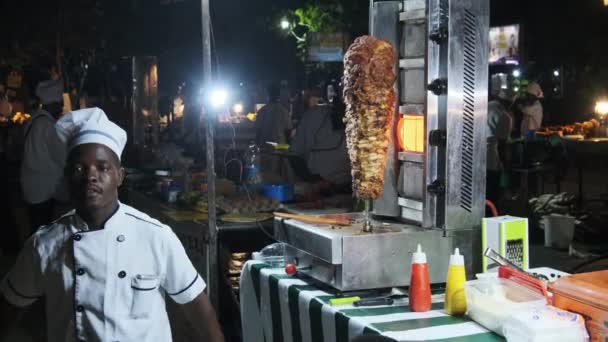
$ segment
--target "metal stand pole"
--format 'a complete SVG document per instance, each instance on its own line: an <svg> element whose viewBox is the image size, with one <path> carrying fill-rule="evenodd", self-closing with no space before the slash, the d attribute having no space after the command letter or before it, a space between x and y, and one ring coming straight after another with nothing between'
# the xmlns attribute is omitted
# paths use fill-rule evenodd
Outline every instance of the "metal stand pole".
<svg viewBox="0 0 608 342"><path fill-rule="evenodd" d="M218 263L218 245L216 219L215 194L215 173L214 150L214 118L212 114L209 110L205 110L206 146L207 172L208 194L208 245L206 251L207 292L217 312L219 312L219 293L218 289L219 283L218 278L219 274ZM209 0L201 0L201 8L203 60L203 85L204 93L206 93L210 87L212 79L211 61L210 16Z"/></svg>

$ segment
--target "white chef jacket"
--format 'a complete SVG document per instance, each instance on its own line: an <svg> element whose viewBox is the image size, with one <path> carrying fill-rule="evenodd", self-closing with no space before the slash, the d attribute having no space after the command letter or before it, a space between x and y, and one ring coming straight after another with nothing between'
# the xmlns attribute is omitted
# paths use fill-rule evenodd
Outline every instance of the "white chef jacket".
<svg viewBox="0 0 608 342"><path fill-rule="evenodd" d="M169 227L141 212L124 204L119 204L119 209L106 223L104 229L89 231L85 223L73 210L50 225L41 227L28 241L18 258L16 264L2 282L0 290L9 302L17 306L31 305L38 297L45 296L47 309L48 341L53 342L76 341L160 341L171 341L171 332L165 305L165 292L177 303L184 304L193 300L204 290L206 285L189 260L181 243Z"/></svg>
<svg viewBox="0 0 608 342"><path fill-rule="evenodd" d="M63 181L64 165L67 153L64 144L60 141L55 128L55 120L50 113L43 110L38 110L26 124L23 128L27 134L24 144L23 159L20 172L21 184L24 196L26 201L31 204L38 204L54 198L63 201L67 201L68 197L67 190Z"/></svg>

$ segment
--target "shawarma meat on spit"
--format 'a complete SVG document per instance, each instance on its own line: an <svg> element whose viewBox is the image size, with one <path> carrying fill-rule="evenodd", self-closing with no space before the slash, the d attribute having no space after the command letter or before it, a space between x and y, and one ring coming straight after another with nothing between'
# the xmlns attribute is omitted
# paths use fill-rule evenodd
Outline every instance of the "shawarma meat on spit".
<svg viewBox="0 0 608 342"><path fill-rule="evenodd" d="M353 190L356 197L367 200L376 199L382 194L387 152L389 141L390 120L395 108L395 96L394 85L396 78L395 68L396 60L396 54L393 47L389 42L370 36L363 36L356 39L345 54L344 61L343 92L346 109L345 117L347 146L351 164L351 172L353 180Z"/></svg>

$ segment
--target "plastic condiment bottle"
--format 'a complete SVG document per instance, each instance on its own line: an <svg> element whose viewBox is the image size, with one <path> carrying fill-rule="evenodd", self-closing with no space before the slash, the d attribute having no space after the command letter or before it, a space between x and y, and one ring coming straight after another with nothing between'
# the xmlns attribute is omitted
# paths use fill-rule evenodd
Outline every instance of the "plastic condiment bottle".
<svg viewBox="0 0 608 342"><path fill-rule="evenodd" d="M464 263L464 257L459 253L459 249L455 248L454 254L450 256L450 262L448 270L446 282L445 305L444 307L447 314L452 315L463 315L466 311L467 308L466 303L466 298L464 289L464 285L466 281L466 275Z"/></svg>
<svg viewBox="0 0 608 342"><path fill-rule="evenodd" d="M410 307L413 312L425 312L430 310L431 306L431 295L430 282L427 261L426 254L422 252L420 244L418 244L417 251L413 254L409 292L409 301Z"/></svg>

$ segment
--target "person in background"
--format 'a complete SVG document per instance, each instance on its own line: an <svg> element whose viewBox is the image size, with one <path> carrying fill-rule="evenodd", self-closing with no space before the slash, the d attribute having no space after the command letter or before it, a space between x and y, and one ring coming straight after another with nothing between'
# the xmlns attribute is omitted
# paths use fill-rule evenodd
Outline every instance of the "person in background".
<svg viewBox="0 0 608 342"><path fill-rule="evenodd" d="M164 298L169 297L179 304L200 341L220 342L224 339L212 306L204 291L206 284L191 263L181 243L171 228L141 212L118 201L118 189L123 182L125 173L120 160L127 139L126 132L108 119L100 108L92 108L70 112L56 123L58 135L69 151L65 165L65 175L69 182L70 194L76 208L49 225L43 227L30 237L17 259L16 263L0 285L0 333L7 333L14 324L18 309L29 306L41 297L46 297L48 341L171 341L172 337Z"/></svg>
<svg viewBox="0 0 608 342"><path fill-rule="evenodd" d="M297 175L305 181L313 183L312 191L324 193L343 193L349 191L351 178L350 169L350 163L347 151L343 119L344 111L344 104L338 96L331 104L324 102L320 88L312 88L310 92L309 109L303 116L296 130L290 150L297 158L291 158L292 166Z"/></svg>
<svg viewBox="0 0 608 342"><path fill-rule="evenodd" d="M19 192L18 182L14 182L18 175L18 161L13 160L11 150L12 131L16 128L11 126L12 107L5 94L5 89L4 84L0 83L0 166L0 189L2 189L2 196L0 196L0 217L2 217L3 223L0 229L2 237L0 240L0 258L3 254L12 255L16 255L20 247L20 242L19 231L16 216L16 208L19 202Z"/></svg>
<svg viewBox="0 0 608 342"><path fill-rule="evenodd" d="M63 162L65 158L64 145L59 141L55 128L56 120L60 118L63 112L63 99L62 85L60 79L54 79L52 70L48 79L39 83L36 88L36 94L40 103L40 108L35 111L24 127L24 136L23 157L20 170L20 181L24 199L29 205L31 228L32 232L42 225L50 223L62 206L65 206L68 199L67 191L63 182Z"/></svg>
<svg viewBox="0 0 608 342"><path fill-rule="evenodd" d="M256 137L255 141L258 146L262 146L268 142L275 142L279 144L284 144L288 142L289 132L292 128L291 123L291 119L289 115L289 111L280 103L280 87L276 84L272 84L267 87L268 97L268 103L258 111L255 123Z"/></svg>
<svg viewBox="0 0 608 342"><path fill-rule="evenodd" d="M268 96L268 103L258 111L255 122L255 127L256 137L255 141L256 145L262 149L267 147L267 142L273 142L279 144L285 144L289 142L290 132L292 128L291 118L289 112L280 102L280 87L276 84L272 84L267 88ZM261 175L263 183L271 183L284 182L286 177L284 170L283 159L275 155L264 153L261 157Z"/></svg>
<svg viewBox="0 0 608 342"><path fill-rule="evenodd" d="M522 114L522 118L520 130L520 133L522 137L530 138L534 133L537 130L542 127L543 119L543 108L540 100L544 98L543 92L540 86L537 82L531 82L526 89L526 93L516 101L517 108Z"/></svg>
<svg viewBox="0 0 608 342"><path fill-rule="evenodd" d="M500 197L500 183L501 177L507 162L506 154L507 148L507 142L510 136L513 126L513 120L512 115L508 109L512 101L507 94L505 89L501 89L500 79L496 78L491 81L490 94L488 105L487 125L488 129L487 138L487 153L486 198L496 204Z"/></svg>
<svg viewBox="0 0 608 342"><path fill-rule="evenodd" d="M296 127L303 114L307 111L308 107L309 89L305 89L303 90L299 90L294 92L291 100L291 111L292 127ZM292 130L292 137L296 130Z"/></svg>

